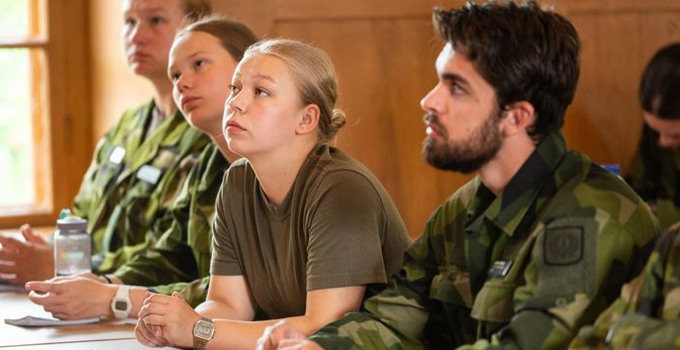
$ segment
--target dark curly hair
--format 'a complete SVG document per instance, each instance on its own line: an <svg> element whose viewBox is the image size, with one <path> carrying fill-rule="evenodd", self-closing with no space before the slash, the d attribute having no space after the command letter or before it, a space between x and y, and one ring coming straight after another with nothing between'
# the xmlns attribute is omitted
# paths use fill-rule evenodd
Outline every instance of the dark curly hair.
<svg viewBox="0 0 680 350"><path fill-rule="evenodd" d="M532 104L536 112L536 120L528 129L529 135L535 140L540 140L547 134L562 127L567 106L572 102L579 75L579 62L580 40L574 27L567 19L551 10L542 10L534 0L518 4L512 1L479 4L469 3L460 8L450 10L434 9L433 22L441 37L451 44L453 48L471 60L483 78L495 89L501 111L514 102L527 101Z"/></svg>

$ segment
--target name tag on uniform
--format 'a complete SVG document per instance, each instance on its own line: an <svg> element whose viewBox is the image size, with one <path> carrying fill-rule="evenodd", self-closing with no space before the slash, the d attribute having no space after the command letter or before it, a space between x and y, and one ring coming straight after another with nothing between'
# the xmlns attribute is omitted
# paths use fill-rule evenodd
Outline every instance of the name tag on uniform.
<svg viewBox="0 0 680 350"><path fill-rule="evenodd" d="M114 150L111 153L109 157L109 161L115 164L120 164L124 158L126 151L125 149L119 146L116 146Z"/></svg>
<svg viewBox="0 0 680 350"><path fill-rule="evenodd" d="M497 260L497 261L493 262L493 264L489 270L488 275L489 278L494 278L505 277L507 274L512 264L512 261Z"/></svg>
<svg viewBox="0 0 680 350"><path fill-rule="evenodd" d="M149 165L144 165L137 171L136 176L137 178L150 184L156 184L161 176L162 171L159 169Z"/></svg>

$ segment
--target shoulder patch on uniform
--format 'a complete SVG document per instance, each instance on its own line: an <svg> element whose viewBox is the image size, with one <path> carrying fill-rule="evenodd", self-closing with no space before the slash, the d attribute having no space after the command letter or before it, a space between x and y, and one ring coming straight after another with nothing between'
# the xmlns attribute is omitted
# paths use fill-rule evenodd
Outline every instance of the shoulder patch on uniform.
<svg viewBox="0 0 680 350"><path fill-rule="evenodd" d="M583 227L573 226L546 228L543 251L545 263L549 265L568 265L576 263L583 259L584 241L583 237L584 233Z"/></svg>
<svg viewBox="0 0 680 350"><path fill-rule="evenodd" d="M569 299L580 293L591 297L596 293L597 285L597 276L596 272L598 244L598 223L591 218L583 218L565 217L554 220L547 225L537 239L533 253L535 257L537 286L535 294L538 299L543 299L555 303L565 297Z"/></svg>

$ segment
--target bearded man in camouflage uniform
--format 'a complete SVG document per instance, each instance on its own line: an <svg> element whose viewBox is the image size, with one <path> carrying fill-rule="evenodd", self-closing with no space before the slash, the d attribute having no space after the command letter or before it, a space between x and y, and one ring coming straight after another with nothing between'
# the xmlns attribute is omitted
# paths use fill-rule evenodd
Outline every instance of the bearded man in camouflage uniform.
<svg viewBox="0 0 680 350"><path fill-rule="evenodd" d="M393 276L393 286L365 302L363 312L350 313L306 339L284 324L271 328L260 338L260 348L267 349L296 345L303 349L475 349L498 348L527 349L565 349L578 329L593 319L615 299L622 284L639 273L656 237L659 227L650 210L626 183L576 151L567 151L561 131L565 110L572 101L579 74L580 41L573 25L557 13L542 10L536 3L491 2L479 5L468 4L456 10L434 10L434 24L446 43L435 64L440 81L421 102L427 128L424 155L430 165L443 170L475 172L479 175L454 193L430 218L423 233L405 253L402 270Z"/></svg>

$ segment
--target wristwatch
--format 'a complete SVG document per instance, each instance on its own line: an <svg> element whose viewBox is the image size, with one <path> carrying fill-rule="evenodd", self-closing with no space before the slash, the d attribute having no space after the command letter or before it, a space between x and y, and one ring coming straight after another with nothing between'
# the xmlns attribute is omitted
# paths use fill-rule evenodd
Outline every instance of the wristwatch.
<svg viewBox="0 0 680 350"><path fill-rule="evenodd" d="M193 332L193 349L205 349L206 345L214 336L215 332L214 324L212 320L202 317L194 323Z"/></svg>
<svg viewBox="0 0 680 350"><path fill-rule="evenodd" d="M117 290L115 295L111 302L111 308L115 317L119 319L123 319L128 318L130 313L132 309L132 304L129 293L130 289L130 286L124 285L120 285Z"/></svg>

